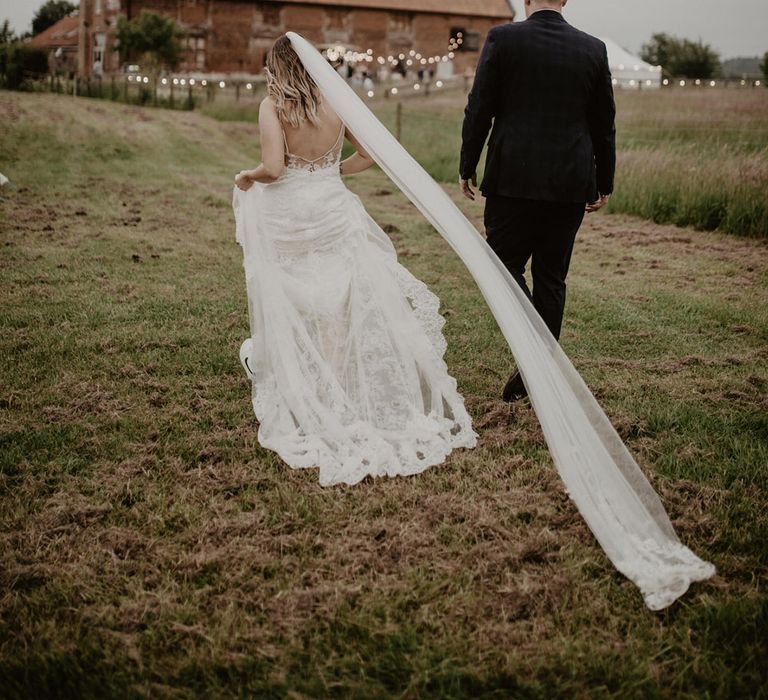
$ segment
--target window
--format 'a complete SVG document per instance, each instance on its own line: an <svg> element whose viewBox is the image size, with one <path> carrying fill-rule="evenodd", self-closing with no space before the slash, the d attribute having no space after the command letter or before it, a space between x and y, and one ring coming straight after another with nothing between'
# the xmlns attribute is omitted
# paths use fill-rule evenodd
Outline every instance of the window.
<svg viewBox="0 0 768 700"><path fill-rule="evenodd" d="M279 26L282 24L281 19L281 6L271 3L262 5L262 23L269 26Z"/></svg>
<svg viewBox="0 0 768 700"><path fill-rule="evenodd" d="M348 10L336 9L328 9L326 12L326 29L345 29L348 15Z"/></svg>
<svg viewBox="0 0 768 700"><path fill-rule="evenodd" d="M97 16L98 15L102 13L102 0L95 0L94 5L94 12Z"/></svg>
<svg viewBox="0 0 768 700"><path fill-rule="evenodd" d="M399 12L395 13L390 13L388 25L389 32L394 33L408 33L412 32L412 21L413 17L412 13Z"/></svg>
<svg viewBox="0 0 768 700"><path fill-rule="evenodd" d="M104 68L104 59L106 43L106 34L102 33L94 33L93 56L93 65L95 73L101 73Z"/></svg>
<svg viewBox="0 0 768 700"><path fill-rule="evenodd" d="M205 70L206 58L206 41L205 37L200 37L188 36L183 42L186 52L186 64L188 68L195 68L201 70Z"/></svg>

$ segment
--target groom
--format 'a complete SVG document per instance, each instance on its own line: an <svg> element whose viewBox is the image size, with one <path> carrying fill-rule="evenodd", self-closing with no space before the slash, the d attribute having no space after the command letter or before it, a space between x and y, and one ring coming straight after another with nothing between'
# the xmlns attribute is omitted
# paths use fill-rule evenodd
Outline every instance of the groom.
<svg viewBox="0 0 768 700"><path fill-rule="evenodd" d="M464 196L475 199L476 167L493 121L481 190L486 199L484 218L487 241L524 291L556 339L560 336L565 301L566 279L575 238L585 213L603 208L612 192L615 167L615 106L606 48L603 42L570 26L561 14L567 0L524 0L527 21L495 27L489 32L480 57L463 124L459 183ZM504 401L513 401L528 395L518 371L511 376L503 392ZM523 272L530 259L533 290L528 288Z"/></svg>

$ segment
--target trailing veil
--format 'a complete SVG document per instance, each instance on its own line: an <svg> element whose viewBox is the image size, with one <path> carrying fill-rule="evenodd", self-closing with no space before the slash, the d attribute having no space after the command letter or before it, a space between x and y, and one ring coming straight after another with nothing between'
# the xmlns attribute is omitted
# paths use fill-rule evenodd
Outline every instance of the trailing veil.
<svg viewBox="0 0 768 700"><path fill-rule="evenodd" d="M572 500L615 567L639 587L650 610L665 609L688 589L691 582L712 577L715 569L680 542L659 498L589 390L516 282L477 231L442 189L406 151L311 44L295 32L288 32L292 45L323 96L376 162L422 213L459 256L475 280L508 343L521 372L555 464Z"/></svg>

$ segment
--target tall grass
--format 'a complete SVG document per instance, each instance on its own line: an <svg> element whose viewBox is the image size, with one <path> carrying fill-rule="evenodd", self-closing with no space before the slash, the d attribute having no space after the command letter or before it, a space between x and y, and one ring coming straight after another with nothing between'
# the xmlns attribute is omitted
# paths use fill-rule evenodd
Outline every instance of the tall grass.
<svg viewBox="0 0 768 700"><path fill-rule="evenodd" d="M662 91L658 93L621 93L617 94L619 155L615 193L610 204L610 210L636 214L660 223L671 223L707 230L717 229L739 235L767 237L768 231L768 90L701 89L686 91Z"/></svg>
<svg viewBox="0 0 768 700"><path fill-rule="evenodd" d="M659 223L669 223L706 230L718 229L739 235L756 236L768 236L768 159L763 155L746 154L735 158L729 147L723 147L720 156L713 151L708 158L697 153L692 155L661 150L628 150L620 153L618 164L620 174L617 180L616 191L610 203L610 210L635 214Z"/></svg>

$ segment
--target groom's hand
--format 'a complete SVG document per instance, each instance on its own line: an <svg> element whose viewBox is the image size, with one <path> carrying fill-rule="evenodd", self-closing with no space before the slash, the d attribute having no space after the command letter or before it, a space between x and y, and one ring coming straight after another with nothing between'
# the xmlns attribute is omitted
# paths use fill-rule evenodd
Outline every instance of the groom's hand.
<svg viewBox="0 0 768 700"><path fill-rule="evenodd" d="M600 195L598 199L594 202L586 204L585 211L588 213L594 212L606 205L610 197L610 193L605 195Z"/></svg>
<svg viewBox="0 0 768 700"><path fill-rule="evenodd" d="M463 195L469 199L475 201L475 194L470 185L470 181L472 186L477 187L477 176L475 172L468 181L460 177L459 182L460 188Z"/></svg>

